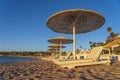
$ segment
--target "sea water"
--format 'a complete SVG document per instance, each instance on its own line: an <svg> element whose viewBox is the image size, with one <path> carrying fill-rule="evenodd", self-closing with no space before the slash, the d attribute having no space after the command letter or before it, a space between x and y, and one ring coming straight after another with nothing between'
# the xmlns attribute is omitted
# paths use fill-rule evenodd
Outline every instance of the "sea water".
<svg viewBox="0 0 120 80"><path fill-rule="evenodd" d="M0 64L4 63L15 62L23 61L30 60L35 60L35 58L30 58L24 57L20 57L8 56L0 56Z"/></svg>

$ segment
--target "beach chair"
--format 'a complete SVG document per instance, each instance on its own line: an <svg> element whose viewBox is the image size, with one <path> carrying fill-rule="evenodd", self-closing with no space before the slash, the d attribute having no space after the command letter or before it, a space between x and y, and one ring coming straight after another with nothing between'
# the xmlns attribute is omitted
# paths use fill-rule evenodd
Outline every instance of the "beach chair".
<svg viewBox="0 0 120 80"><path fill-rule="evenodd" d="M95 47L91 50L90 54L88 54L87 58L90 58L94 60L92 61L96 61L100 59L99 58L103 50L103 46L98 46L100 47Z"/></svg>
<svg viewBox="0 0 120 80"><path fill-rule="evenodd" d="M61 56L60 59L67 59L71 58L71 54L73 54L71 52L67 52L65 56Z"/></svg>
<svg viewBox="0 0 120 80"><path fill-rule="evenodd" d="M104 46L98 46L100 47L95 47L89 52L84 51L80 51L79 54L76 54L76 58L78 59L82 59L80 58L83 57L83 59L93 59L93 61L95 61L99 60L99 58L102 52L105 48L102 47Z"/></svg>
<svg viewBox="0 0 120 80"><path fill-rule="evenodd" d="M95 47L91 50L90 54L87 55L87 58L93 59L93 61L97 61L100 60L100 57L102 53L104 50L108 50L110 55L110 50L111 49L105 48L102 46L97 46L99 47ZM109 60L109 55L108 58Z"/></svg>

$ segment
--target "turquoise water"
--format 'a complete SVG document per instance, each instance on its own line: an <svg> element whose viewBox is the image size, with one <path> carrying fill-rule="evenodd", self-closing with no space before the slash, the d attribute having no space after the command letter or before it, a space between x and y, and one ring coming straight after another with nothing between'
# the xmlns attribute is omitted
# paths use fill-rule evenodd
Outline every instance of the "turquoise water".
<svg viewBox="0 0 120 80"><path fill-rule="evenodd" d="M0 56L0 64L3 63L16 62L29 60L35 60L35 58L29 58L23 57L19 57L7 56Z"/></svg>

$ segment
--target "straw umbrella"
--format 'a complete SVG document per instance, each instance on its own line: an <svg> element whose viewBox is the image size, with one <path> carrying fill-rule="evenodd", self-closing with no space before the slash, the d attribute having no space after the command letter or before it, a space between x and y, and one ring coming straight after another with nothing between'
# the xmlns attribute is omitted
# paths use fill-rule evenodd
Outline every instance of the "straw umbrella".
<svg viewBox="0 0 120 80"><path fill-rule="evenodd" d="M76 41L76 34L79 34L89 32L95 30L99 28L104 24L105 20L103 16L96 12L90 10L78 9L73 9L71 10L66 10L59 12L55 14L54 14L48 18L46 23L48 27L52 30L56 32L69 34L73 34L73 56L75 60Z"/></svg>
<svg viewBox="0 0 120 80"><path fill-rule="evenodd" d="M48 46L50 50L52 50L56 49L56 53L57 55L57 51L61 49L59 48L65 48L65 46L61 46L58 44L53 44L55 43L51 44L52 45Z"/></svg>
<svg viewBox="0 0 120 80"><path fill-rule="evenodd" d="M114 47L115 47L119 46L120 42L120 37L117 37L113 39L114 40L104 45L105 48L112 48L112 53L114 53Z"/></svg>
<svg viewBox="0 0 120 80"><path fill-rule="evenodd" d="M56 54L57 50L61 50L59 49L56 50L56 48L49 48L48 51L53 52L55 52Z"/></svg>
<svg viewBox="0 0 120 80"><path fill-rule="evenodd" d="M57 44L60 44L60 55L61 57L62 49L62 44L68 44L73 43L73 40L71 39L66 38L62 36L58 36L58 37L50 39L47 41L49 42Z"/></svg>
<svg viewBox="0 0 120 80"><path fill-rule="evenodd" d="M104 48L111 48L112 50L112 54L109 54L109 56L113 54L114 54L114 47L116 47L120 46L119 43L120 45L120 37L116 37L118 38L112 39L114 40L104 45Z"/></svg>
<svg viewBox="0 0 120 80"><path fill-rule="evenodd" d="M60 46L61 45L57 44L54 43L49 46L47 47L52 48L60 48ZM65 48L65 46L61 46L63 48Z"/></svg>

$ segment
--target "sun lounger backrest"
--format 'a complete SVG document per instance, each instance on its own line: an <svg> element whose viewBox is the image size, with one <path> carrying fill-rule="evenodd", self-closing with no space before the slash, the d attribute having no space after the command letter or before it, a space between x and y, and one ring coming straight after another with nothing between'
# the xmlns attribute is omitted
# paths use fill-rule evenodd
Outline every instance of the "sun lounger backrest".
<svg viewBox="0 0 120 80"><path fill-rule="evenodd" d="M103 49L103 46L98 46L100 47L94 47L91 51L91 52L88 57L93 59L96 60L98 59Z"/></svg>

